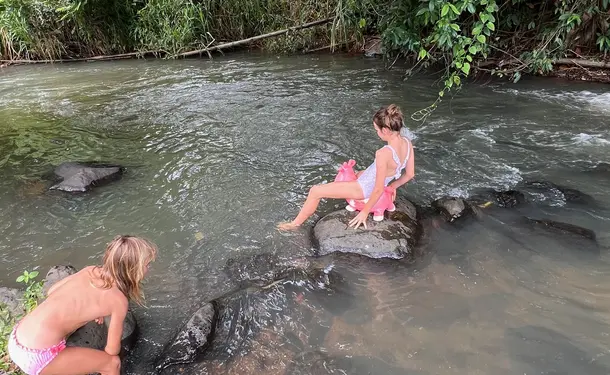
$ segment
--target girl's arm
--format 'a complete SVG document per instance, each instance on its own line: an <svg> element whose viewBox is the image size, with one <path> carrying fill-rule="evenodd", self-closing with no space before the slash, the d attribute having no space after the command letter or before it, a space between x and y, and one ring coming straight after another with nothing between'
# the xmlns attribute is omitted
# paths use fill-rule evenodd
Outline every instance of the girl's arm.
<svg viewBox="0 0 610 375"><path fill-rule="evenodd" d="M128 303L126 299L122 298L117 301L113 301L114 306L111 315L108 330L107 343L105 348L105 352L112 356L119 355L121 348L121 342L124 320L126 316L128 308Z"/></svg>
<svg viewBox="0 0 610 375"><path fill-rule="evenodd" d="M414 177L414 151L411 144L408 145L411 147L411 151L410 156L405 169L405 173L398 179L392 182L390 186L396 190L397 189L409 181Z"/></svg>

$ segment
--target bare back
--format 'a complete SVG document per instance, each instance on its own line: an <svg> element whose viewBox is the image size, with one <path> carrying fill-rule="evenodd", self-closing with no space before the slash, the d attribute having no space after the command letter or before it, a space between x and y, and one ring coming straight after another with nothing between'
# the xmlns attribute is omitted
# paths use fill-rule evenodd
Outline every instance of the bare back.
<svg viewBox="0 0 610 375"><path fill-rule="evenodd" d="M22 345L34 349L43 349L56 344L87 323L98 318L127 312L128 301L124 294L114 286L109 289L103 289L99 287L99 281L95 276L97 271L94 266L90 266L62 280L51 289L48 298L36 308L19 323L17 338Z"/></svg>
<svg viewBox="0 0 610 375"><path fill-rule="evenodd" d="M397 141L389 144L391 150L395 151L395 158L390 158L386 167L387 171L386 178L395 177L396 171L405 166L407 159L411 153L411 143L407 138L403 137L398 137Z"/></svg>

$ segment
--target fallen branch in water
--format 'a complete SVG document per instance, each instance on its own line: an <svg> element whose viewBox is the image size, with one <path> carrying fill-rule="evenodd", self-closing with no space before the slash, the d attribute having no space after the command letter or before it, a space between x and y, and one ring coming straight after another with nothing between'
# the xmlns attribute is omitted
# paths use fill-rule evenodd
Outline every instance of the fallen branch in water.
<svg viewBox="0 0 610 375"><path fill-rule="evenodd" d="M225 43L210 47L209 45L202 49L185 52L175 55L175 57L187 57L207 53L210 58L211 52L233 47L268 38L286 34L289 32L308 28L319 25L325 24L331 22L334 18L327 18L280 30L232 42ZM168 55L167 51L152 51L134 52L122 54L97 56L85 58L65 59L58 59L36 60L27 59L15 60L0 60L0 67L16 64L34 64L59 63L97 61L103 61L127 59L152 55Z"/></svg>
<svg viewBox="0 0 610 375"><path fill-rule="evenodd" d="M315 21L292 27L276 31L269 33L256 36L232 42L221 44L214 46L202 49L181 53L176 56L179 57L187 57L220 50L249 43L260 40L285 34L289 32L324 24L331 22L334 18L329 18L321 20Z"/></svg>

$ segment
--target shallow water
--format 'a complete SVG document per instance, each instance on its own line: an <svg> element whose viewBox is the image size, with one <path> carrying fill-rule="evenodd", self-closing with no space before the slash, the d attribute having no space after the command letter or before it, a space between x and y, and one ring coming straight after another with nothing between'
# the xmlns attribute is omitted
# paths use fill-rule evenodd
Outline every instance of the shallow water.
<svg viewBox="0 0 610 375"><path fill-rule="evenodd" d="M275 57L233 55L212 60L136 61L13 68L0 71L0 211L1 249L0 284L10 286L21 270L67 263L80 267L98 261L106 243L117 233L144 234L162 249L146 285L149 308L136 310L143 334L125 368L126 373L147 373L148 365L179 326L203 302L233 291L238 280L222 271L227 260L264 252L287 256L312 254L307 235L283 235L274 230L276 223L294 216L312 184L333 180L338 164L353 157L361 168L369 164L379 143L370 121L377 107L394 101L409 115L435 100L434 78L418 77L403 81L400 70L386 71L379 60L324 56ZM579 189L597 200L593 205L566 204L562 197L537 196L537 206L524 211L491 209L463 225L430 227L423 245L428 255L411 267L352 259L336 259L333 272L343 280L330 296L301 284L280 285L273 300L278 306L279 321L266 326L228 359L214 358L183 370L195 373L227 373L472 374L607 374L610 370L610 271L608 257L610 208L610 174L589 172L600 162L610 162L610 95L606 86L527 78L518 84L472 84L442 104L424 124L408 120L416 148L416 178L400 193L423 205L444 194L468 196L480 188L509 189L528 179L542 179ZM121 163L129 169L122 180L79 197L47 191L40 177L58 163L73 160L102 160ZM522 214L572 223L594 230L602 250L599 256L592 255L584 243L534 230L518 220ZM308 336L304 344L285 346L291 328ZM319 214L344 206L341 201L322 204ZM314 316L295 329L302 316Z"/></svg>

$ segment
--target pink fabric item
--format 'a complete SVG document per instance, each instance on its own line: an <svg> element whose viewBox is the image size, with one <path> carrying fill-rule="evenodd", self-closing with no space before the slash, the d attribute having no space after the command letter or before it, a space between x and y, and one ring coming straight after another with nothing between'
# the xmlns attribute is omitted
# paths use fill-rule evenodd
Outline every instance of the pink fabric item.
<svg viewBox="0 0 610 375"><path fill-rule="evenodd" d="M54 346L44 349L30 349L20 344L17 340L16 334L18 323L11 333L8 345L8 350L11 360L25 373L29 375L39 375L42 370L66 347L66 341L64 340Z"/></svg>

